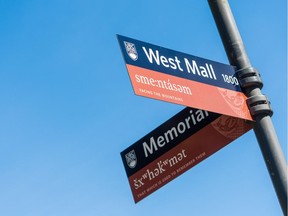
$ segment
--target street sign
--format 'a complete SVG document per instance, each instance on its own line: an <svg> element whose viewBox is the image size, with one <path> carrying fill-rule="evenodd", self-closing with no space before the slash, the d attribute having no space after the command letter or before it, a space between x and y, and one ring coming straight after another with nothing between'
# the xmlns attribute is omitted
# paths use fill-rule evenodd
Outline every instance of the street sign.
<svg viewBox="0 0 288 216"><path fill-rule="evenodd" d="M144 42L123 36L117 35L120 46L135 94L138 95L191 107L205 110L248 120L252 120L250 113L246 104L246 97L242 92L238 81L235 75L235 70L233 66L227 65L213 61L183 53Z"/></svg>
<svg viewBox="0 0 288 216"><path fill-rule="evenodd" d="M232 117L197 109L187 107L168 120L122 152L121 155L126 172L135 202L138 202L186 171L196 165L240 136L250 130L253 127L243 119Z"/></svg>

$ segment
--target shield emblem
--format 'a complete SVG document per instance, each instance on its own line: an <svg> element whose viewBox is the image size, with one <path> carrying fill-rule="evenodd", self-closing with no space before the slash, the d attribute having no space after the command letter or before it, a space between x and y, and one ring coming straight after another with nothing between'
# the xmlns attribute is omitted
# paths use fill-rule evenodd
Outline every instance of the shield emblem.
<svg viewBox="0 0 288 216"><path fill-rule="evenodd" d="M137 158L134 150L130 150L132 151L128 152L125 156L127 164L130 168L134 168L136 166L137 162Z"/></svg>
<svg viewBox="0 0 288 216"><path fill-rule="evenodd" d="M125 46L126 50L127 53L130 58L134 61L136 61L138 59L138 55L135 45L132 43L124 41Z"/></svg>

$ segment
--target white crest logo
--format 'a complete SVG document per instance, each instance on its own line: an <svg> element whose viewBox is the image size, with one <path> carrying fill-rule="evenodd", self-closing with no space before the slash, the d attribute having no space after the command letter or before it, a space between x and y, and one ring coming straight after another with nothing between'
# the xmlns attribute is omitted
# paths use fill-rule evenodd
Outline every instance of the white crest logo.
<svg viewBox="0 0 288 216"><path fill-rule="evenodd" d="M134 61L136 61L138 59L138 55L135 45L132 43L124 41L125 46L126 50L127 53L130 58Z"/></svg>
<svg viewBox="0 0 288 216"><path fill-rule="evenodd" d="M125 156L127 164L130 168L134 168L136 166L137 162L137 158L134 150L130 150L132 151L128 152Z"/></svg>

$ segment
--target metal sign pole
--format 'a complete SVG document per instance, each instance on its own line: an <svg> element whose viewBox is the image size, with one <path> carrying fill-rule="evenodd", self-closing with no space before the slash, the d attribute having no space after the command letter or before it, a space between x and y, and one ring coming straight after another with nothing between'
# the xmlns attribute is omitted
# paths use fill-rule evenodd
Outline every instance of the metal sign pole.
<svg viewBox="0 0 288 216"><path fill-rule="evenodd" d="M265 161L269 173L275 189L280 204L284 215L287 215L287 164L284 156L271 120L272 112L268 98L261 93L261 88L264 86L256 69L251 66L250 61L245 50L244 46L228 2L227 0L208 0L215 21L231 65L236 66L237 70L237 75L242 89L247 97L247 104L251 114L255 122L253 122L253 128Z"/></svg>

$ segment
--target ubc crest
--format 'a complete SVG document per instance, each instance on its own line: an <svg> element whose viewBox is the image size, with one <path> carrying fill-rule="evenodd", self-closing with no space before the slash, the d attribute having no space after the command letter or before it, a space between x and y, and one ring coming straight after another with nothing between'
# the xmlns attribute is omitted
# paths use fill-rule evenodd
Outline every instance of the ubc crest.
<svg viewBox="0 0 288 216"><path fill-rule="evenodd" d="M132 43L124 41L125 46L126 50L127 53L130 58L134 61L136 61L138 59L138 55L135 45Z"/></svg>
<svg viewBox="0 0 288 216"><path fill-rule="evenodd" d="M128 152L125 156L127 164L130 168L134 168L136 166L137 162L137 158L134 150L130 150L132 151Z"/></svg>

